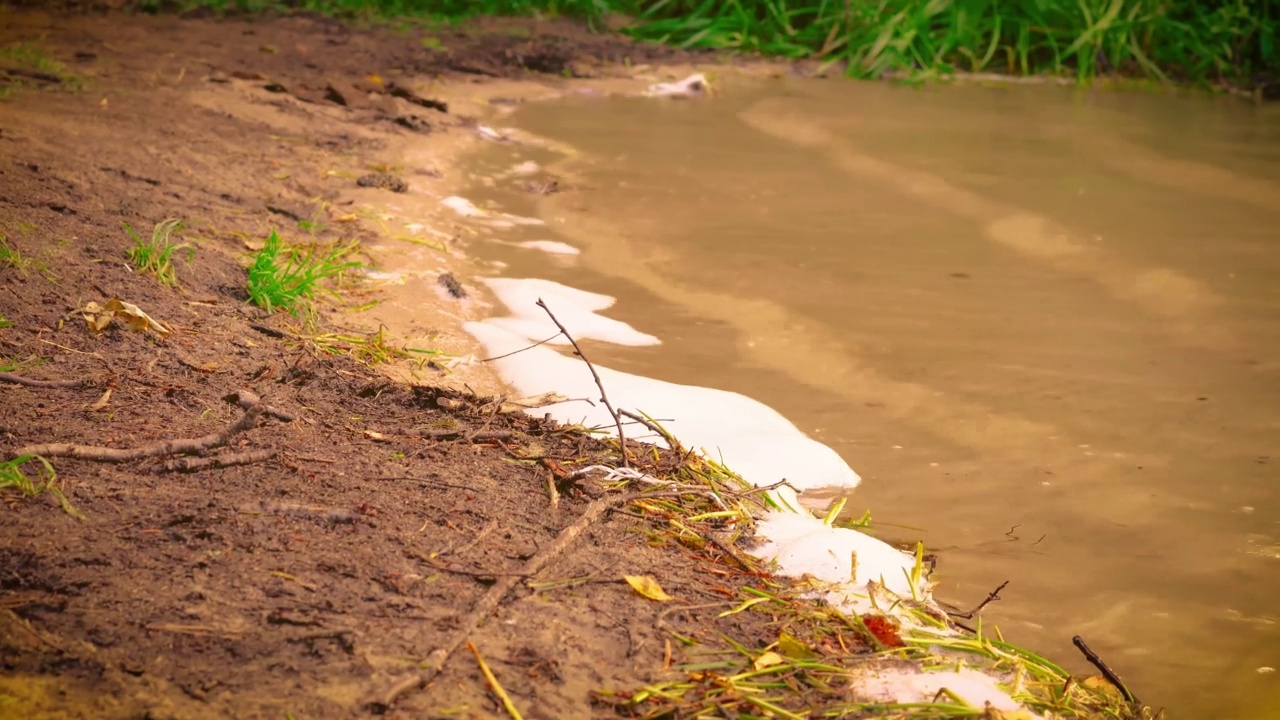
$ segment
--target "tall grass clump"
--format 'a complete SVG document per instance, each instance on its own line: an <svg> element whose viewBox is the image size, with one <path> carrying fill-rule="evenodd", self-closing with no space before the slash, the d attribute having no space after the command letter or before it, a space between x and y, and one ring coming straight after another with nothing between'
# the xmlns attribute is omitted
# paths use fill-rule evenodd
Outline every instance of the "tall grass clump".
<svg viewBox="0 0 1280 720"><path fill-rule="evenodd" d="M352 247L340 246L318 255L314 246L305 253L296 248L284 249L277 233L273 230L249 268L246 288L250 299L253 303L269 311L284 310L296 315L307 307L320 289L318 285L320 281L338 276L346 270L360 266L359 262L345 262L341 259L352 251Z"/></svg>
<svg viewBox="0 0 1280 720"><path fill-rule="evenodd" d="M71 504L61 489L56 472L53 467L45 458L35 455L23 455L0 463L0 491L15 491L24 497L34 497L47 493L55 498L65 512L79 519L85 519ZM35 478L28 477L22 467L33 462L36 468Z"/></svg>
<svg viewBox="0 0 1280 720"><path fill-rule="evenodd" d="M685 47L730 49L792 59L817 59L841 65L849 76L925 78L962 72L992 72L1027 75L1048 74L1087 80L1100 75L1122 75L1184 82L1252 87L1280 80L1280 0L393 0L140 0L142 9L209 7L219 12L305 11L369 19L423 19L450 23L480 16L580 17L593 24L611 13L635 18L626 32L637 38Z"/></svg>
<svg viewBox="0 0 1280 720"><path fill-rule="evenodd" d="M886 0L659 0L643 4L638 23L629 32L638 37L688 47L729 48L791 58L818 58L843 64L851 77L877 78L888 74L921 75L990 71L1023 74L1073 75L1085 80L1107 72L1197 82L1243 82L1280 71L1277 49L1278 13L1273 0Z"/></svg>
<svg viewBox="0 0 1280 720"><path fill-rule="evenodd" d="M174 244L170 238L183 227L182 221L175 219L167 219L155 225L149 240L144 240L128 223L124 223L124 228L135 244L125 252L134 271L154 275L163 285L174 286L178 284L172 261L173 254L180 249L188 249L188 262L194 256L194 249L185 244Z"/></svg>

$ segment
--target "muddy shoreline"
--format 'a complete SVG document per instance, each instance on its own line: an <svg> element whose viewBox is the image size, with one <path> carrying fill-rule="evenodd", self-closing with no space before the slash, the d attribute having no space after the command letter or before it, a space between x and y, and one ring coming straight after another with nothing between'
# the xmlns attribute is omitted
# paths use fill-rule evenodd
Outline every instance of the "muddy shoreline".
<svg viewBox="0 0 1280 720"><path fill-rule="evenodd" d="M469 609L558 538L605 489L589 478L563 484L549 509L547 485L565 481L573 464L617 463L611 446L501 408L490 399L501 387L481 363L449 363L476 350L459 325L486 312L484 296L469 284L464 239L436 203L460 182L457 160L477 139L476 126L490 100L546 93L561 74L619 77L623 60L680 62L685 55L590 34L572 25L484 24L441 38L441 50L424 46L424 39L302 16L250 22L111 15L91 18L9 11L0 44L58 63L11 83L0 107L0 225L9 253L0 277L5 369L36 383L3 385L5 453L34 443L65 442L118 450L223 433L246 417L235 397L247 390L280 413L256 419L207 457L258 457L229 467L174 466L163 454L127 463L53 457L59 487L79 520L46 493L30 498L6 490L0 534L0 717L346 717L363 714L464 623ZM597 691L642 688L671 664L670 632L714 644L720 632L752 645L767 644L768 618L748 613L717 620L702 607L725 605L756 578L727 570L724 552L665 541L645 518L616 513L601 519L469 635L528 717L591 717ZM411 284L350 277L323 303L315 330L286 313L269 314L245 302L245 266L273 228L292 242L359 243L355 258L376 268L415 259L431 269ZM476 664L463 651L425 689L398 697L393 715L488 717L501 711ZM184 220L173 288L128 267L126 222L144 236L166 217ZM167 339L115 325L95 333L82 317L86 303L123 299L174 331ZM394 371L420 387L393 382L359 351L386 324L386 345L445 352L407 358ZM646 600L621 580L623 574L659 576L675 607ZM465 300L437 282L446 272L459 279Z"/></svg>
<svg viewBox="0 0 1280 720"><path fill-rule="evenodd" d="M439 202L468 184L463 157L478 143L495 141L482 125L502 106L563 93L567 76L593 91L638 90L654 80L674 80L707 58L589 33L573 24L497 20L435 33L351 28L335 21L302 16L250 21L116 15L92 17L6 11L0 45L31 71L11 74L0 108L0 224L5 250L0 268L5 454L50 443L75 443L90 450L49 449L56 480L29 462L18 469L64 493L0 494L0 718L242 717L495 717L504 713L487 667L530 719L757 710L751 686L728 698L702 663L749 672L785 665L796 708L831 704L830 687L799 682L813 657L836 664L842 683L869 651L903 645L892 622L872 627L789 602L800 592L745 555L750 517L723 509L725 492L739 508L761 504L752 492L734 496L717 471L674 452L634 454L640 473L708 486L672 502L628 505L617 484L577 468L624 464L616 445L511 409L462 324L491 312L483 287L472 283L465 225ZM374 272L348 274L319 303L315 323L246 303L246 267L273 229L293 243L343 251ZM183 220L172 287L130 266L127 224L144 237L167 217ZM89 323L112 298L133 304L169 332ZM876 716L878 706L848 706L847 716ZM1074 717L1114 701L1099 694ZM635 578L658 578L663 597ZM192 452L175 459L175 440Z"/></svg>

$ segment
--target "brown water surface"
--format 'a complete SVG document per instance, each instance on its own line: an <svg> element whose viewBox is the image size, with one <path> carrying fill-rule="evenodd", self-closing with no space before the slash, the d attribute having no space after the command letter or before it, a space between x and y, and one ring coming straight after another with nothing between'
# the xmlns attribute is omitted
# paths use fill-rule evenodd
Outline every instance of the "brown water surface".
<svg viewBox="0 0 1280 720"><path fill-rule="evenodd" d="M495 167L538 156L584 189L540 198L485 190L508 211L540 214L551 227L518 230L521 239L560 239L583 249L572 264L495 243L481 253L509 264L506 275L543 277L620 298L611 315L664 339L660 348L592 347L593 360L620 370L739 392L767 403L841 454L864 478L848 506L855 515L871 509L881 536L898 541L921 539L939 554L940 597L970 606L1005 579L1011 583L985 616L1012 639L1086 671L1069 639L1079 633L1150 702L1169 706L1178 718L1280 718L1280 614L1280 113L1227 100L1037 88L905 88L833 81L779 81L735 88L708 102L581 98L527 106L514 117L517 127L576 147L568 157L501 147L484 159Z"/></svg>

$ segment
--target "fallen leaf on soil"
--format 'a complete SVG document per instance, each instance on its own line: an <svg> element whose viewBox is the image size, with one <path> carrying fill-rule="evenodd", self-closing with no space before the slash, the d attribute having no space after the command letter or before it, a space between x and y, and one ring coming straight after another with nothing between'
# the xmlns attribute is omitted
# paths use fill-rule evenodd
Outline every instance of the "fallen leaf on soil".
<svg viewBox="0 0 1280 720"><path fill-rule="evenodd" d="M108 388L97 401L88 406L87 410L96 411L105 408L109 401L112 394L112 389Z"/></svg>
<svg viewBox="0 0 1280 720"><path fill-rule="evenodd" d="M133 304L116 299L112 299L103 306L91 301L82 308L81 313L91 329L95 331L101 331L111 324L112 320L118 318L127 329L138 331L152 331L163 337L167 336L172 332L169 328L155 320Z"/></svg>
<svg viewBox="0 0 1280 720"><path fill-rule="evenodd" d="M784 663L785 659L778 653L771 651L767 651L755 659L753 663L753 669L758 670Z"/></svg>
<svg viewBox="0 0 1280 720"><path fill-rule="evenodd" d="M368 438L377 441L383 442L387 441L386 437L381 433L375 431L367 430L363 431L363 435Z"/></svg>
<svg viewBox="0 0 1280 720"><path fill-rule="evenodd" d="M649 576L637 576L627 575L623 577L629 585L639 594L649 599L660 602L665 602L675 599L663 590L656 580Z"/></svg>
<svg viewBox="0 0 1280 720"><path fill-rule="evenodd" d="M789 658L805 660L817 658L817 654L809 646L786 633L782 633L779 638L777 647L781 654Z"/></svg>

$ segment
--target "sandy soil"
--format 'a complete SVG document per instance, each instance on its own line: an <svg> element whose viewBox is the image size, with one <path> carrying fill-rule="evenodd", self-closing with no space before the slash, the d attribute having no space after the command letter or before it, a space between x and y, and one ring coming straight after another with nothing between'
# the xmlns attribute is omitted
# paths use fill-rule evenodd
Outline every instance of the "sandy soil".
<svg viewBox="0 0 1280 720"><path fill-rule="evenodd" d="M66 69L35 69L10 51L0 71L0 231L21 257L0 267L1 354L17 376L0 383L4 456L35 443L64 442L122 449L219 433L244 417L244 390L276 409L192 460L252 460L245 464L184 470L171 454L114 463L53 456L61 485L79 520L51 497L0 493L0 718L337 718L382 712L401 717L494 717L502 713L470 652L455 652L429 686L403 694L390 708L370 704L468 626L466 617L491 588L519 581L467 636L529 718L613 717L621 711L599 691L629 692L664 676L664 667L724 647L721 632L758 648L778 637L766 613L717 614L763 577L733 571L720 549L667 541L650 518L623 511L606 513L534 577L516 576L606 491L593 480L566 481L568 466L616 459L605 444L449 388L501 391L482 364L400 366L411 387L343 353L326 354L304 336L326 332L358 337L377 329L378 313L350 310L397 292L418 295L416 324L390 340L464 356L475 350L456 326L486 311L483 297L459 301L437 282L387 289L349 276L312 331L287 313L269 314L247 303L244 268L271 228L295 242L361 242L356 258L376 266L389 256L378 248L426 248L437 274L451 273L468 287L464 247L441 216L416 217L413 194L448 195L460 153L475 140L475 117L492 98L542 92L563 75L607 76L630 64L688 59L561 24L498 23L438 33L361 29L303 16L255 21L8 11L0 15L0 48L34 48ZM125 222L147 236L155 223L170 217L187 221L177 238L194 249L175 256L176 288L127 267ZM92 332L78 310L116 297L174 329L167 338L114 326ZM659 576L675 602L652 603L623 583L622 574ZM548 501L549 478L562 485L558 508ZM407 222L426 222L433 232L416 238Z"/></svg>

